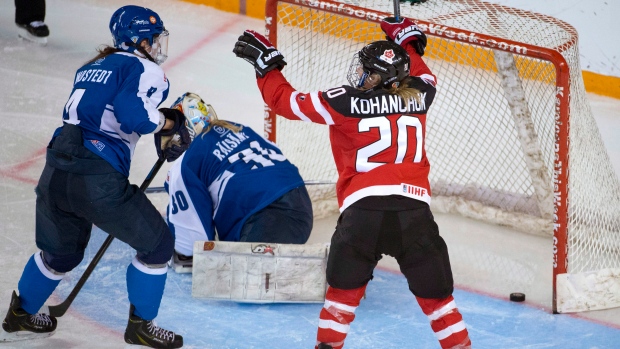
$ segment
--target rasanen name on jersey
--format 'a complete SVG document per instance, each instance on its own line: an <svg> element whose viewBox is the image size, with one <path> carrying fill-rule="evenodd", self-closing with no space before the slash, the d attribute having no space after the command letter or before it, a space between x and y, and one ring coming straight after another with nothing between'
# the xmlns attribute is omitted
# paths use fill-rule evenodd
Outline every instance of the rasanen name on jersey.
<svg viewBox="0 0 620 349"><path fill-rule="evenodd" d="M397 95L384 95L375 97L368 99L363 99L355 97L351 97L351 114L379 114L383 115L405 113L411 113L423 111L427 110L425 102L426 93L420 93L420 103L413 98L411 98L405 103L401 97Z"/></svg>
<svg viewBox="0 0 620 349"><path fill-rule="evenodd" d="M241 131L237 133L231 132L226 133L222 140L218 141L215 146L217 148L212 153L221 161L223 160L244 141L249 138Z"/></svg>

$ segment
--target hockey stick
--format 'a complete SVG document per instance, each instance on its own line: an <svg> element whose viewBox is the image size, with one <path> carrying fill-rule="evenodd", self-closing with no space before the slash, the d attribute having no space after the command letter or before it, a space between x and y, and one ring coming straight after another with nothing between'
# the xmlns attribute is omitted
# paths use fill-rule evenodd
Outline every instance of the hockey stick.
<svg viewBox="0 0 620 349"><path fill-rule="evenodd" d="M54 317L60 317L64 315L89 277L100 260L114 239L113 235L109 235L100 248L67 298L60 304L48 307L50 315ZM158 159L141 185L139 190L145 192L148 187L162 166L166 159Z"/></svg>
<svg viewBox="0 0 620 349"><path fill-rule="evenodd" d="M304 182L305 185L333 185L337 183L335 182L327 181L309 180ZM161 193L166 192L165 187L161 186L157 187L146 188L145 193Z"/></svg>

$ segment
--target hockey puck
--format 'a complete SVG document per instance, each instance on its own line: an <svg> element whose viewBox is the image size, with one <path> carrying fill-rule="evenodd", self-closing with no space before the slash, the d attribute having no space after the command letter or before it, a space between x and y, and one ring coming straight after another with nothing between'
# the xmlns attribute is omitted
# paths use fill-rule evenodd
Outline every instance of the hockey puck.
<svg viewBox="0 0 620 349"><path fill-rule="evenodd" d="M525 301L525 294L523 293L511 293L510 296L510 301L517 302L521 302Z"/></svg>

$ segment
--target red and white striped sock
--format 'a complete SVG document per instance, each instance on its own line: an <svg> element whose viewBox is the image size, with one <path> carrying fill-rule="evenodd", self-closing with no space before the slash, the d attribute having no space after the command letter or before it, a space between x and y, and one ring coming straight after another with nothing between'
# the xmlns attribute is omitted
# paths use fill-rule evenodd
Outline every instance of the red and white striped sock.
<svg viewBox="0 0 620 349"><path fill-rule="evenodd" d="M319 343L324 343L330 345L335 349L340 349L344 346L344 342L350 328L350 324L355 318L355 311L359 305L361 299L365 293L366 285L359 288L348 290L334 288L330 286L327 291L324 306L321 311L317 335L317 345L314 347L317 348Z"/></svg>
<svg viewBox="0 0 620 349"><path fill-rule="evenodd" d="M453 296L450 296L442 299L437 298L433 299L416 297L417 300L422 310L428 317L432 328L440 344L442 349L471 349L471 341L469 338L467 329L462 317L456 306Z"/></svg>

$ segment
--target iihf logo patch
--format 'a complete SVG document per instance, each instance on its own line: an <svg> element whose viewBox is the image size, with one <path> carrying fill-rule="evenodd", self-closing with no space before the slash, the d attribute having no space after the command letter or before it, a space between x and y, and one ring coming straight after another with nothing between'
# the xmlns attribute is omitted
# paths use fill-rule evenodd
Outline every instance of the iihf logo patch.
<svg viewBox="0 0 620 349"><path fill-rule="evenodd" d="M97 140L91 140L90 142L100 151L102 151L104 149L105 145L104 143Z"/></svg>
<svg viewBox="0 0 620 349"><path fill-rule="evenodd" d="M394 51L391 49L389 49L384 51L383 55L379 57L382 60L386 62L391 64L393 63L393 59L395 56Z"/></svg>

